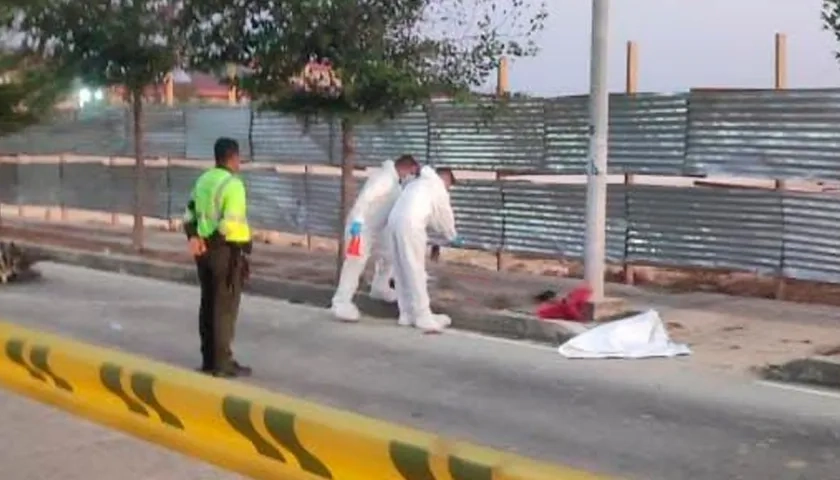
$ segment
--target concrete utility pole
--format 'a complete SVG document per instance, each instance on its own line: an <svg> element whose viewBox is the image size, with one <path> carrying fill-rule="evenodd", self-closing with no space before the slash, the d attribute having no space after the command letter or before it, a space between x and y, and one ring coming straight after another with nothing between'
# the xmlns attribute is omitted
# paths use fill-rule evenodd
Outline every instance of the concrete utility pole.
<svg viewBox="0 0 840 480"><path fill-rule="evenodd" d="M607 201L607 173L609 113L608 66L609 14L610 0L592 0L592 17L589 106L590 110L589 141L589 148L586 172L587 176L586 218L584 259L585 267L585 279L593 291L592 302L598 302L604 299L605 251Z"/></svg>

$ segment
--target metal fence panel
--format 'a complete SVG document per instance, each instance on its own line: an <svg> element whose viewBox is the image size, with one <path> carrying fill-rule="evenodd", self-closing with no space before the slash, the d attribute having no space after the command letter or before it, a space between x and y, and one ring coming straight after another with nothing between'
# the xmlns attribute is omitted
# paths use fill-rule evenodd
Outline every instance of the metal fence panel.
<svg viewBox="0 0 840 480"><path fill-rule="evenodd" d="M3 137L0 141L0 152L11 154L46 155L70 153L108 156L119 154L126 148L124 113L121 109L98 109L93 111L75 112L63 112L46 122Z"/></svg>
<svg viewBox="0 0 840 480"><path fill-rule="evenodd" d="M615 94L610 96L609 153L608 165L610 173L636 173L666 175L680 175L684 167L688 112L687 95L635 94L631 95Z"/></svg>
<svg viewBox="0 0 840 480"><path fill-rule="evenodd" d="M259 171L249 171L244 174L247 184L249 199L249 221L256 228L276 230L293 233L305 233L305 216L306 212L305 197L305 183L304 174L278 173L273 170L261 170Z"/></svg>
<svg viewBox="0 0 840 480"><path fill-rule="evenodd" d="M466 247L490 251L496 251L501 248L503 238L504 210L501 187L498 182L490 181L467 181L459 183L453 187L450 194L455 216L457 230Z"/></svg>
<svg viewBox="0 0 840 480"><path fill-rule="evenodd" d="M103 162L94 162L86 163L68 162L60 165L61 186L60 191L62 205L71 208L104 211L110 211L112 206L112 191L110 180L109 166Z"/></svg>
<svg viewBox="0 0 840 480"><path fill-rule="evenodd" d="M143 153L145 157L163 157L184 158L186 154L186 122L184 110L179 108L147 108L143 113L144 136ZM128 122L130 134L128 138L128 150L125 154L134 157L133 115Z"/></svg>
<svg viewBox="0 0 840 480"><path fill-rule="evenodd" d="M355 135L357 158L357 164L361 166L376 166L389 159L394 159L404 154L411 154L421 163L428 163L428 142L429 128L427 115L424 109L418 108L392 119L376 123L367 123L356 126Z"/></svg>
<svg viewBox="0 0 840 480"><path fill-rule="evenodd" d="M840 283L840 197L836 194L817 194L785 192L783 197L784 231L783 267L785 276L800 279L836 283Z"/></svg>
<svg viewBox="0 0 840 480"><path fill-rule="evenodd" d="M27 205L48 206L54 206L60 204L61 181L59 167L58 163L45 164L31 163L19 164L18 175L19 180L18 191L18 198L21 204Z"/></svg>
<svg viewBox="0 0 840 480"><path fill-rule="evenodd" d="M321 122L313 122L308 126L301 120L290 115L282 115L271 112L255 112L252 118L251 131L253 154L254 160L262 162L274 162L290 164L323 164L336 163L340 157L340 131L336 126Z"/></svg>
<svg viewBox="0 0 840 480"><path fill-rule="evenodd" d="M209 160L214 160L213 146L218 137L227 137L235 139L239 144L242 158L252 158L249 135L251 118L251 108L231 107L195 107L187 110L185 114L186 130L186 158L192 159Z"/></svg>
<svg viewBox="0 0 840 480"><path fill-rule="evenodd" d="M193 168L175 165L167 168L167 183L169 187L168 198L168 218L182 218L191 196L193 185L204 170L197 168Z"/></svg>
<svg viewBox="0 0 840 480"><path fill-rule="evenodd" d="M167 219L170 211L168 189L169 191L167 169L149 167L145 168L146 176L144 195L145 200L141 210L146 217ZM113 202L111 211L124 214L134 214L134 193L135 189L134 180L135 166L129 166L114 166L109 169L111 190L113 193L112 198Z"/></svg>
<svg viewBox="0 0 840 480"><path fill-rule="evenodd" d="M528 171L537 170L543 162L544 118L542 101L526 100L511 100L505 103L482 102L474 104L465 104L453 102L434 102L428 108L430 122L429 159L431 163L464 170L490 170L494 169Z"/></svg>
<svg viewBox="0 0 840 480"><path fill-rule="evenodd" d="M19 185L18 164L12 163L4 163L0 162L0 203L11 204L16 204L18 201L18 187Z"/></svg>
<svg viewBox="0 0 840 480"><path fill-rule="evenodd" d="M715 91L693 90L690 95L688 151L687 159L688 171L693 174L720 175L737 175L772 178L840 178L840 131L837 127L840 122L840 90L733 90Z"/></svg>
<svg viewBox="0 0 840 480"><path fill-rule="evenodd" d="M610 173L640 173L664 175L680 175L684 166L688 103L686 95L637 94L632 95L610 94L609 147L608 169ZM545 107L545 143L546 155L545 170L563 174L580 174L585 173L589 150L589 113L588 96L572 96L547 100Z"/></svg>
<svg viewBox="0 0 840 480"><path fill-rule="evenodd" d="M516 253L534 253L571 258L581 258L584 250L585 210L586 185L555 185L516 181L507 181L502 184L505 220L504 231L504 249ZM610 184L608 193L607 258L611 261L620 261L624 256L624 240L627 226L625 214L626 205L624 186Z"/></svg>
<svg viewBox="0 0 840 480"><path fill-rule="evenodd" d="M544 166L547 170L561 174L579 174L585 172L589 141L589 123L588 96L571 96L552 99L545 102L545 127L544 131L545 143L545 161Z"/></svg>
<svg viewBox="0 0 840 480"><path fill-rule="evenodd" d="M340 208L340 177L332 175L321 175L311 174L306 176L306 231L314 235L335 237L341 229ZM357 188L357 192L361 190Z"/></svg>
<svg viewBox="0 0 840 480"><path fill-rule="evenodd" d="M782 246L782 222L781 197L778 192L729 188L692 188L649 186L633 186L629 191L628 203L629 207L630 229L628 236L628 261L658 264L736 269L766 273L777 273L780 266Z"/></svg>

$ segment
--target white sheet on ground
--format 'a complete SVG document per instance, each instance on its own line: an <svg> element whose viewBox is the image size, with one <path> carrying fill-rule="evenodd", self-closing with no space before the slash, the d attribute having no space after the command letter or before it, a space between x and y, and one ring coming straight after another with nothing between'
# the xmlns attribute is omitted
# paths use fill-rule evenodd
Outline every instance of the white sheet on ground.
<svg viewBox="0 0 840 480"><path fill-rule="evenodd" d="M572 338L559 347L559 353L568 358L579 359L612 358L628 358L673 357L692 353L687 345L672 342L658 313L652 309L631 317L602 324Z"/></svg>

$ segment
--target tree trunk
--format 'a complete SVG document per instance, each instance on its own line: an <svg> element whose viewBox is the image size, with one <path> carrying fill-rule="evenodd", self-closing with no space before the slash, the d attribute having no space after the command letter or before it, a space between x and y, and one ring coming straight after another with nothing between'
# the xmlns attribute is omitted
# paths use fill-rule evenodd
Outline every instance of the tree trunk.
<svg viewBox="0 0 840 480"><path fill-rule="evenodd" d="M133 220L132 243L133 248L138 251L142 250L144 245L144 217L146 175L143 149L144 139L143 116L143 94L142 90L135 90L132 94L132 108L134 127L134 150L135 156L134 189Z"/></svg>
<svg viewBox="0 0 840 480"><path fill-rule="evenodd" d="M355 165L356 147L355 149L354 126L350 120L344 119L341 123L341 140L342 144L341 167L341 189L339 219L339 236L337 258L336 282L338 282L344 258L345 250L345 226L348 215L355 197L356 185L353 174Z"/></svg>

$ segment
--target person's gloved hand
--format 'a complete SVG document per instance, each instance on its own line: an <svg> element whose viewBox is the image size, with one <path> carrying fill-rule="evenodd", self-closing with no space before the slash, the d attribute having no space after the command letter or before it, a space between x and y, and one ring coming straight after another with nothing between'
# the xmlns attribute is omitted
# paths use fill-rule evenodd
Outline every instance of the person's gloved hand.
<svg viewBox="0 0 840 480"><path fill-rule="evenodd" d="M357 220L356 220L351 223L351 224L349 228L349 234L352 236L358 236L361 234L362 228L362 222Z"/></svg>
<svg viewBox="0 0 840 480"><path fill-rule="evenodd" d="M450 245L453 247L458 248L463 246L464 245L464 241L463 240L460 236L457 236L451 240Z"/></svg>

